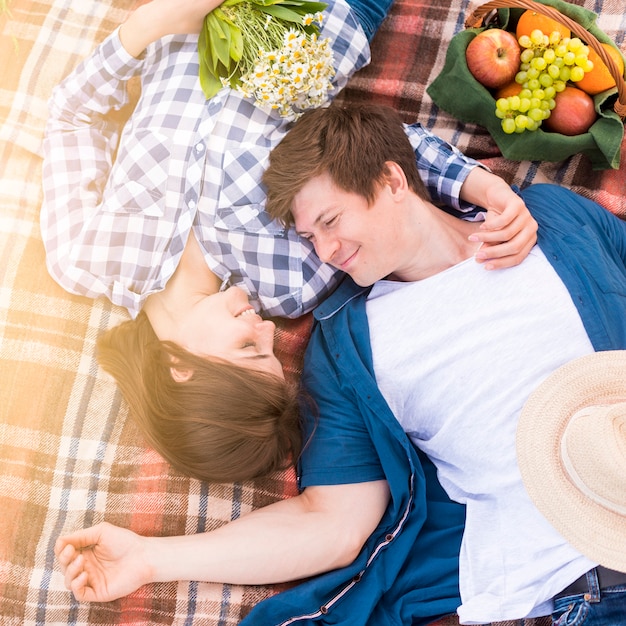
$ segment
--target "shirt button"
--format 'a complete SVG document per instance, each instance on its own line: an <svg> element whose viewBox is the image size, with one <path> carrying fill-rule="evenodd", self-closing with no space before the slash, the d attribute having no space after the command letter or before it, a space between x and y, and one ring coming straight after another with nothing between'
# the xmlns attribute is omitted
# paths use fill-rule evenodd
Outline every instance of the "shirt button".
<svg viewBox="0 0 626 626"><path fill-rule="evenodd" d="M196 143L195 149L197 153L202 153L204 150L204 146L202 143L198 143L197 145Z"/></svg>
<svg viewBox="0 0 626 626"><path fill-rule="evenodd" d="M191 209L194 209L196 206L196 202L194 200L190 200L188 203L188 207Z"/></svg>

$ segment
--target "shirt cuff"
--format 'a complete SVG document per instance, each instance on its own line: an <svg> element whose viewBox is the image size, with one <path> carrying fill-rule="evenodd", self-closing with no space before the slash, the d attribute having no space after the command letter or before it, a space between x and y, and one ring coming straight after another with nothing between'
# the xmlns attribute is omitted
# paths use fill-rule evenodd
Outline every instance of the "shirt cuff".
<svg viewBox="0 0 626 626"><path fill-rule="evenodd" d="M133 57L123 46L119 35L120 27L118 26L103 42L100 47L100 54L102 66L112 75L120 79L129 78L136 74L139 67L143 64L145 55L145 50L142 54L140 58Z"/></svg>

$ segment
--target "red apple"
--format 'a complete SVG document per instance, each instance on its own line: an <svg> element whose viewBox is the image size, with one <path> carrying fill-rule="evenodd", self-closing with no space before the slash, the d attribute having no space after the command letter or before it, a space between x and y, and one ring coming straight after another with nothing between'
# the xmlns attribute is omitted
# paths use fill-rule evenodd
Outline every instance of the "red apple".
<svg viewBox="0 0 626 626"><path fill-rule="evenodd" d="M564 90L555 95L555 107L548 118L543 121L542 126L546 130L570 136L585 133L595 121L597 117L593 99L587 94L576 87L566 86Z"/></svg>
<svg viewBox="0 0 626 626"><path fill-rule="evenodd" d="M468 68L476 80L486 87L492 89L497 89L512 81L519 70L520 62L520 47L514 35L502 29L492 28L483 31L471 40L466 50L466 59Z"/></svg>

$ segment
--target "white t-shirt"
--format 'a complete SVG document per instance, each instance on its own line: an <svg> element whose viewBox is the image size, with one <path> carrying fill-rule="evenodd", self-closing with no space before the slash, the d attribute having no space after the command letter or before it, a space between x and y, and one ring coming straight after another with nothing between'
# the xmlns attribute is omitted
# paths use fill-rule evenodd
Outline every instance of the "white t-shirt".
<svg viewBox="0 0 626 626"><path fill-rule="evenodd" d="M487 272L471 258L430 278L412 283L381 281L374 286L367 304L375 373L381 392L409 436L436 464L441 483L453 500L466 504L466 524L460 556L460 584L462 604L458 611L462 624L482 623L550 614L554 595L595 565L577 552L552 527L530 501L523 486L516 459L515 436L520 410L531 392L559 365L594 351L570 295L539 248L535 247L527 259L516 268Z"/></svg>

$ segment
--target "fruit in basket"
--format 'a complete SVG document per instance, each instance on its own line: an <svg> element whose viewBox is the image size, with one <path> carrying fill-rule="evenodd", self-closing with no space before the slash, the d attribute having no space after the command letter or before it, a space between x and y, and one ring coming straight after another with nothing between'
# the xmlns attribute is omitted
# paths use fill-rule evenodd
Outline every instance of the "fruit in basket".
<svg viewBox="0 0 626 626"><path fill-rule="evenodd" d="M489 89L496 89L512 81L518 71L520 62L520 48L515 36L511 33L502 29L492 28L483 31L471 40L466 50L466 59L469 70L476 80Z"/></svg>
<svg viewBox="0 0 626 626"><path fill-rule="evenodd" d="M572 86L566 86L564 90L555 96L555 106L550 115L543 123L544 129L570 136L586 133L597 118L593 99L582 90Z"/></svg>
<svg viewBox="0 0 626 626"><path fill-rule="evenodd" d="M515 81L512 81L497 90L494 94L494 98L497 100L500 98L507 98L511 96L519 95L519 94L522 89L522 85Z"/></svg>
<svg viewBox="0 0 626 626"><path fill-rule="evenodd" d="M593 63L593 69L584 76L577 84L578 87L589 94L594 95L616 86L616 81L606 65L595 50L590 48L589 53L589 58ZM602 42L601 45L618 66L622 77L624 73L624 61L622 56L618 50L612 45Z"/></svg>
<svg viewBox="0 0 626 626"><path fill-rule="evenodd" d="M538 29L542 31L545 35L549 35L555 31L560 33L561 38L570 37L571 33L570 29L562 23L555 20L534 10L528 9L519 18L516 28L516 36L518 40L523 35L530 36L533 30Z"/></svg>

